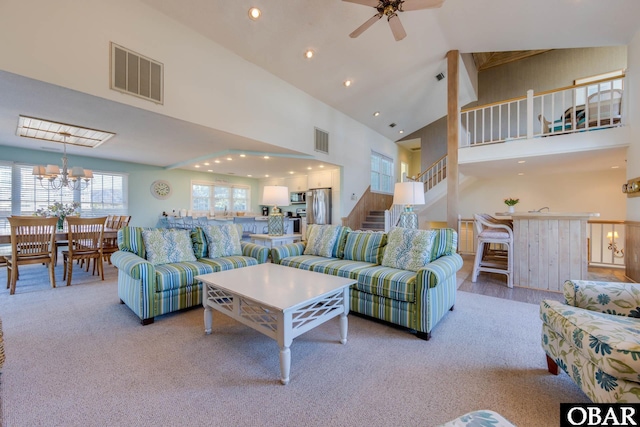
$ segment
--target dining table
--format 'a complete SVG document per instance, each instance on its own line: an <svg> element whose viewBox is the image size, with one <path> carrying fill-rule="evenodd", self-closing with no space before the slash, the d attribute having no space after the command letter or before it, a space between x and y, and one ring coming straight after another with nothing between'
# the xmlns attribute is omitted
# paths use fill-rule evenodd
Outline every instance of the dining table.
<svg viewBox="0 0 640 427"><path fill-rule="evenodd" d="M55 240L58 241L68 240L68 232L66 228L61 230L57 230L55 234ZM118 229L109 228L105 228L103 236L105 238L117 238ZM11 234L6 234L0 233L0 244L11 244Z"/></svg>

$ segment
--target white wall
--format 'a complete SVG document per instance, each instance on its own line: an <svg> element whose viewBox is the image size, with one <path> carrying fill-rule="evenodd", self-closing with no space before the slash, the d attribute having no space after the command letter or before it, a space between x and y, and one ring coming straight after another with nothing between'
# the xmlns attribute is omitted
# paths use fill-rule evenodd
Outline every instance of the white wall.
<svg viewBox="0 0 640 427"><path fill-rule="evenodd" d="M628 118L630 134L630 145L627 152L627 179L640 177L640 32L639 30L628 47L628 83L626 87L628 95ZM640 197L634 197L632 198L627 198L627 212L626 219L632 221L640 221Z"/></svg>
<svg viewBox="0 0 640 427"><path fill-rule="evenodd" d="M460 191L460 215L464 218L472 218L474 213L487 213L492 215L498 212L504 212L507 208L503 201L508 197L521 199L516 207L516 211L527 211L547 207L556 212L599 212L601 220L625 220L626 198L620 188L625 179L625 170L613 169L608 171L583 173L525 176L504 176L487 179L479 179ZM421 225L426 221L446 221L446 200L443 198L431 207L419 212Z"/></svg>
<svg viewBox="0 0 640 427"><path fill-rule="evenodd" d="M0 18L0 39L17 41L2 43L0 53L0 69L231 133L310 154L329 163L345 166L342 194L362 194L369 184L370 149L397 159L397 146L390 140L225 49L157 11L135 0L60 0L53 2L34 0L3 0ZM114 42L163 63L165 68L164 105L158 105L109 90L109 41ZM313 126L329 131L331 140L330 155L317 154L313 149ZM342 197L342 216L351 210L356 202Z"/></svg>

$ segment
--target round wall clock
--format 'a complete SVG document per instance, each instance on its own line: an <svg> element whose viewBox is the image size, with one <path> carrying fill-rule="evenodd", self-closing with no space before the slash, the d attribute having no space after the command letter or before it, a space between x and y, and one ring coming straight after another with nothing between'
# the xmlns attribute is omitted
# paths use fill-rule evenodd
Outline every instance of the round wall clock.
<svg viewBox="0 0 640 427"><path fill-rule="evenodd" d="M152 195L158 199L166 199L170 196L172 191L170 183L164 180L155 180L151 185L150 191Z"/></svg>

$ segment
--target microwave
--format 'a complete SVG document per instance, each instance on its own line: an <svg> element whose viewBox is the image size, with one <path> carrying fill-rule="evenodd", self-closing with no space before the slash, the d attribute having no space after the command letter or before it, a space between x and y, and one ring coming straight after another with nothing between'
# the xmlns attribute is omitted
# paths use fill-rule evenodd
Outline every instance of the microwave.
<svg viewBox="0 0 640 427"><path fill-rule="evenodd" d="M298 203L299 204L306 203L306 192L291 192L290 195L290 203L294 204Z"/></svg>

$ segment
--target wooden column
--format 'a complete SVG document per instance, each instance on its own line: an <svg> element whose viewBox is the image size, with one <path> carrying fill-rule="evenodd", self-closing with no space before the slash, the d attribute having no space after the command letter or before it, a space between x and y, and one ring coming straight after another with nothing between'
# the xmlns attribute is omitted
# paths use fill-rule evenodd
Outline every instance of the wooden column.
<svg viewBox="0 0 640 427"><path fill-rule="evenodd" d="M459 182L458 163L459 129L460 124L459 107L459 50L452 50L447 53L447 86L448 95L447 114L447 226L457 230L459 209L458 202L458 186Z"/></svg>

